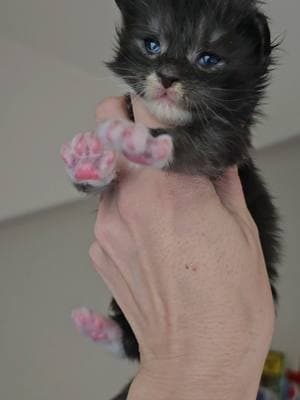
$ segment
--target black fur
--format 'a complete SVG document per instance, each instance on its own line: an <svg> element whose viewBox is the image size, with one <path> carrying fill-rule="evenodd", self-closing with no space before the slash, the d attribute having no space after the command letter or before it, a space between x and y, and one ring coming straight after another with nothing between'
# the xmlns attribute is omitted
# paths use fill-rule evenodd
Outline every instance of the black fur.
<svg viewBox="0 0 300 400"><path fill-rule="evenodd" d="M274 296L276 300L275 280L277 276L276 269L279 253L278 218L270 196L249 154L251 147L251 128L260 114L259 106L269 79L269 74L273 61L273 51L267 19L259 9L256 0L116 0L122 14L122 26L117 30L118 44L114 61L108 64L110 69L129 84L133 90L141 96L145 98L145 81L147 76L154 72L171 75L181 82L185 94L180 102L181 109L189 111L193 118L188 122L166 132L173 137L175 145L175 158L170 168L176 172L192 174L205 174L213 179L221 174L229 166L239 164L239 171L249 209L258 227ZM113 300L112 307L112 318L120 324L124 334L124 349L129 359L139 359L138 344L130 327L118 305ZM221 66L206 70L197 66L193 59L195 53L204 51L216 53L225 61ZM142 48L144 39L150 37L165 43L165 53L156 57L149 57ZM116 398L120 400L126 398L129 386ZM153 135L164 133L160 130L154 130Z"/></svg>

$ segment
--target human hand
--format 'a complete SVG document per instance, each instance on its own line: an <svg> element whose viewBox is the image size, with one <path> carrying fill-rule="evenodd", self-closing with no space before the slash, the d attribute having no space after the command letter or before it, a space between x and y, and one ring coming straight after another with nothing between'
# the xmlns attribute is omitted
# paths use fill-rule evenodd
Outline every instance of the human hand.
<svg viewBox="0 0 300 400"><path fill-rule="evenodd" d="M264 362L272 338L274 319L274 307L269 283L257 229L247 209L237 170L233 168L214 184L204 177L183 176L150 169L124 169L119 185L113 196L107 193L103 197L95 229L95 243L91 246L90 254L96 268L112 292L131 325L140 344L141 364L139 372L131 388L129 398L183 399L205 398L226 399L255 398ZM123 102L119 99L110 99L99 107L97 113L98 120L110 114L124 117ZM137 99L135 117L144 119L146 111ZM147 114L147 124L157 123Z"/></svg>

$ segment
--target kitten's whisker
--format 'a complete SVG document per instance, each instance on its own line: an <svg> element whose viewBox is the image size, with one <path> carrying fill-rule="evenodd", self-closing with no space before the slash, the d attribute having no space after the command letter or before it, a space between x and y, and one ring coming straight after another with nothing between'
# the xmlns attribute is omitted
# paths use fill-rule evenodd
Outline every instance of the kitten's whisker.
<svg viewBox="0 0 300 400"><path fill-rule="evenodd" d="M207 108L208 112L212 114L215 118L226 125L230 126L231 128L235 129L234 125L231 122L224 118L216 112L213 108L209 106L207 102L203 103L206 108Z"/></svg>
<svg viewBox="0 0 300 400"><path fill-rule="evenodd" d="M199 116L199 119L201 122L203 126L203 122L205 122L207 127L209 124L209 122L206 113L205 113L201 104L202 103L196 103L195 101L191 101L191 104L194 110L196 110L197 115Z"/></svg>
<svg viewBox="0 0 300 400"><path fill-rule="evenodd" d="M256 93L255 90L251 89L247 90L243 89L231 89L215 87L208 87L208 90L211 91L219 92L232 93L237 93L235 92L242 93L249 93L254 94Z"/></svg>

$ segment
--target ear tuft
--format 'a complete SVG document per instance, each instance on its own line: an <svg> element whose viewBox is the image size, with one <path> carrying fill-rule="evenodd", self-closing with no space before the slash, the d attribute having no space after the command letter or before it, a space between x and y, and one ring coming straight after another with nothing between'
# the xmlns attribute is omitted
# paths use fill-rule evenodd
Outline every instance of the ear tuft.
<svg viewBox="0 0 300 400"><path fill-rule="evenodd" d="M115 0L116 3L118 7L122 13L124 15L133 12L134 6L134 1L132 0Z"/></svg>
<svg viewBox="0 0 300 400"><path fill-rule="evenodd" d="M121 9L123 5L124 1L122 0L115 0L115 2L119 9Z"/></svg>
<svg viewBox="0 0 300 400"><path fill-rule="evenodd" d="M272 53L271 35L268 20L266 16L262 13L257 11L256 16L256 24L259 31L261 40L260 43L260 47L261 55L267 57Z"/></svg>

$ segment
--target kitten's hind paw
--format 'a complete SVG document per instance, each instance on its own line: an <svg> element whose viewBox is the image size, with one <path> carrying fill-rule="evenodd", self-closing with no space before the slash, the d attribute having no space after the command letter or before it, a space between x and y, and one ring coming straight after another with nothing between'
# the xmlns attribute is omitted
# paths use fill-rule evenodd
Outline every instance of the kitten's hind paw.
<svg viewBox="0 0 300 400"><path fill-rule="evenodd" d="M97 314L90 310L86 308L80 308L72 312L72 318L79 332L83 335L88 337L93 341L102 345L111 352L120 356L123 356L124 354L122 342L122 332L118 324L114 321L104 316Z"/></svg>
<svg viewBox="0 0 300 400"><path fill-rule="evenodd" d="M63 146L61 150L61 155L65 163L67 173L75 185L79 187L101 188L107 186L115 178L116 161L117 157L115 152L103 146L103 144L96 134L89 132L77 134L70 143Z"/></svg>

